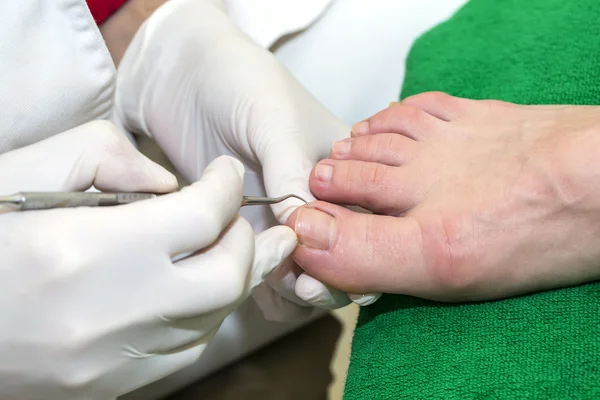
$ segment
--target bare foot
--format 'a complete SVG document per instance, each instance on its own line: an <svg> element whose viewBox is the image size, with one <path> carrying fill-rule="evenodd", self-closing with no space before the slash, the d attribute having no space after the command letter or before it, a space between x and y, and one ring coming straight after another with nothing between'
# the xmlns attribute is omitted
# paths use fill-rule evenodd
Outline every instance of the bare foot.
<svg viewBox="0 0 600 400"><path fill-rule="evenodd" d="M301 244L294 254L295 261L316 278L348 292L391 292L447 301L492 299L551 288L568 286L599 279L600 272L600 107L566 106L521 106L503 102L460 99L440 93L425 93L407 99L379 113L353 128L352 138L336 143L328 159L320 162L311 173L311 189L317 198L333 203L359 205L381 215L359 214L329 203L317 202L294 213L287 222L298 232Z"/></svg>

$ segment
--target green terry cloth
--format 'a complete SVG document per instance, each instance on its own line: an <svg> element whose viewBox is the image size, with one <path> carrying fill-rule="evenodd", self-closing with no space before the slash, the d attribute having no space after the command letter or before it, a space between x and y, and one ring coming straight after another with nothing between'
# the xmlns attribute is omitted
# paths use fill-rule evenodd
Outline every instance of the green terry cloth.
<svg viewBox="0 0 600 400"><path fill-rule="evenodd" d="M345 396L345 400L389 399L600 399L600 285L592 284L487 303L451 305L400 296L385 296L373 305L362 309L355 334ZM427 33L416 41L407 61L407 70L402 97L427 91L437 90L468 98L491 98L526 104L600 104L600 0L472 0L447 21Z"/></svg>

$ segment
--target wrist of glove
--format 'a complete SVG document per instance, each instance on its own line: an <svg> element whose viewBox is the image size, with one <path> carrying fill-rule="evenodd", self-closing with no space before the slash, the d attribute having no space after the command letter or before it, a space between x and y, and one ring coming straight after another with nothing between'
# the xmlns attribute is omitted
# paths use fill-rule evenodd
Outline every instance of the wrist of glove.
<svg viewBox="0 0 600 400"><path fill-rule="evenodd" d="M175 372L197 360L227 315L246 298L271 270L296 247L296 236L290 228L279 226L255 236L249 224L237 214L241 202L244 168L237 160L222 156L209 165L198 182L178 192L118 207L64 209L0 213L0 253L0 280L4 283L0 299L0 320L5 321L0 330L0 399L111 399ZM140 154L109 122L93 122L16 151L0 155L0 194L29 190L69 191L84 190L93 185L102 190L169 192L177 190L177 182L172 175Z"/></svg>
<svg viewBox="0 0 600 400"><path fill-rule="evenodd" d="M330 113L282 67L272 54L258 46L231 22L220 0L171 0L156 11L138 32L119 67L116 102L117 111L128 129L154 137L177 168L189 179L194 180L209 161L221 154L233 155L244 163L248 170L246 192L250 194L277 196L288 193L294 193L308 200L314 199L308 187L308 177L315 163L328 155L333 142L348 136L349 129ZM272 289L293 303L301 305L311 304L326 308L337 308L350 303L348 296L338 290L324 286L308 276L298 279L299 274L286 264L280 274L289 278L286 282L268 279ZM283 223L296 206L302 205L299 201L289 200L271 208L274 215L265 215L265 211L254 208L243 209L244 214L258 231L277 222ZM285 317L282 311L278 320Z"/></svg>

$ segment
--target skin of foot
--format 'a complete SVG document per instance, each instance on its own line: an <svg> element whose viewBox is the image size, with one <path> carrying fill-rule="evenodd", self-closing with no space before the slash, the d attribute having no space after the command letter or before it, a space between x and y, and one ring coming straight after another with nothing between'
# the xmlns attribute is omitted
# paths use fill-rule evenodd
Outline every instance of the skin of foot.
<svg viewBox="0 0 600 400"><path fill-rule="evenodd" d="M311 173L310 188L319 201L298 209L287 222L298 234L300 244L293 256L297 263L315 278L347 292L358 293L379 292L403 294L441 301L471 301L495 299L593 281L600 278L600 106L523 106L497 101L464 99L432 92L410 97L355 125L349 138L334 144L329 158L318 163ZM355 212L339 205L359 205L374 214Z"/></svg>

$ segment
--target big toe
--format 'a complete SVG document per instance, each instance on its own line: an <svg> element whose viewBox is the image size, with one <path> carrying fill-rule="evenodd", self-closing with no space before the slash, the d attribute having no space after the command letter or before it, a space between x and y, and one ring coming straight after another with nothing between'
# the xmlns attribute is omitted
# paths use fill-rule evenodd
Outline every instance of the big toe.
<svg viewBox="0 0 600 400"><path fill-rule="evenodd" d="M298 235L299 243L293 254L294 260L315 279L346 292L361 294L379 292L405 293L412 294L427 284L418 223L410 218L400 218L356 213L338 206L322 202L314 202L310 208L302 207L295 211L287 221L287 225L293 228Z"/></svg>

